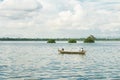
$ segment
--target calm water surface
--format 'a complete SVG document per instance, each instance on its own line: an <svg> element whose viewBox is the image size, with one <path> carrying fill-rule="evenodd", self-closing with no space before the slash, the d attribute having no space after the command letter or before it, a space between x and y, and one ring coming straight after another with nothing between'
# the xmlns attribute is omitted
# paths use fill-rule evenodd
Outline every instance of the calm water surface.
<svg viewBox="0 0 120 80"><path fill-rule="evenodd" d="M0 44L0 80L30 80L28 79L35 80L120 80L120 44L119 40L118 42L113 41L111 42L109 41L105 42L103 41L90 44L85 44L81 42L79 42L75 44L69 44L65 42L58 42L55 44L48 44L45 42L7 42L1 41ZM57 50L61 48L65 48L65 50L76 51L83 47L87 52L86 51L86 55L69 55L67 54L63 55L59 54Z"/></svg>

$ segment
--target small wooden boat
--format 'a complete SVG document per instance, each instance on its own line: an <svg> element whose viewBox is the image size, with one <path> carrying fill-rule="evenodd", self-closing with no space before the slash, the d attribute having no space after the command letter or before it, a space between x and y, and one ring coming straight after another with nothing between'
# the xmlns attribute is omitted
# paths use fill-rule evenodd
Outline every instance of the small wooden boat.
<svg viewBox="0 0 120 80"><path fill-rule="evenodd" d="M77 51L79 52L75 51L70 51L58 50L59 53L64 54L85 54L86 51Z"/></svg>

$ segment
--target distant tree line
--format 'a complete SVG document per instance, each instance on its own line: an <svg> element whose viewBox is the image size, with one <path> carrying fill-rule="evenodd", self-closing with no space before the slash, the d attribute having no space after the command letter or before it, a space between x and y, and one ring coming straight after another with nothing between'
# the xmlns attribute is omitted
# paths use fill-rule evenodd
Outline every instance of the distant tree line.
<svg viewBox="0 0 120 80"><path fill-rule="evenodd" d="M0 38L0 41L47 41L51 39L54 39L56 41L66 41L70 39L71 38ZM74 38L72 39L83 41L85 39L83 38Z"/></svg>
<svg viewBox="0 0 120 80"><path fill-rule="evenodd" d="M77 43L77 41L81 41L86 42L84 43L91 41L89 42L102 41L120 41L120 38L112 38L114 39L110 38L96 38L92 35L91 35L86 38L8 38L10 37L4 38L0 38L0 41L47 41L49 43L48 39L49 40L51 40L51 39L55 41L68 41L68 43Z"/></svg>

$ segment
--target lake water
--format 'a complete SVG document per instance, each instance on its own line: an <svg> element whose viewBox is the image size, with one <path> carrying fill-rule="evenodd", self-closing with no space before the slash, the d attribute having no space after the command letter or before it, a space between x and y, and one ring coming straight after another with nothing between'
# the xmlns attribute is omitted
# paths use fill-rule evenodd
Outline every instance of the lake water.
<svg viewBox="0 0 120 80"><path fill-rule="evenodd" d="M0 80L120 80L120 42L118 41L98 41L95 43L91 43L93 44L79 42L75 44L69 44L66 42L58 42L54 44L48 44L45 42L33 42L35 41L29 42L10 42L0 41ZM84 48L87 52L86 51L86 55L73 55L63 54L65 55L59 54L57 50L63 48L66 50L74 51L78 51L80 48Z"/></svg>

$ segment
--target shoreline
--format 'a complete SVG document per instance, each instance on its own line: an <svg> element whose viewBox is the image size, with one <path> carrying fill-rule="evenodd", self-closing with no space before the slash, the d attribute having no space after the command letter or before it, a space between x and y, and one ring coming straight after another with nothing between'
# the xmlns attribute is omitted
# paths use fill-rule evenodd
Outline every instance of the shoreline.
<svg viewBox="0 0 120 80"><path fill-rule="evenodd" d="M50 39L54 39L56 41L68 41L70 39L75 39L77 41L84 41L85 38L0 38L0 41L46 41ZM120 38L110 38L112 39L106 38L96 38L95 41L120 41Z"/></svg>

